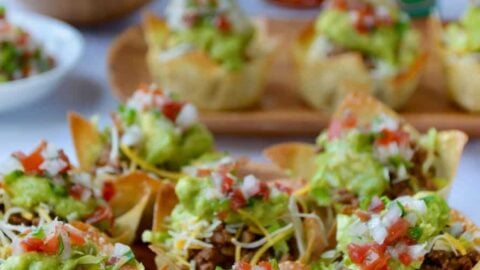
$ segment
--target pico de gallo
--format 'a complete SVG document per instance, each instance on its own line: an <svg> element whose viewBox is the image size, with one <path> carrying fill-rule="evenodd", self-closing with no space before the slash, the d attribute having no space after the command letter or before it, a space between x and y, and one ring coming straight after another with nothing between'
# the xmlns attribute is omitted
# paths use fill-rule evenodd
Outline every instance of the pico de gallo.
<svg viewBox="0 0 480 270"><path fill-rule="evenodd" d="M129 247L122 244L111 244L109 239L95 229L83 223L77 223L69 224L54 220L52 222L36 226L25 226L2 224L0 231L2 235L0 267L1 270L26 269L51 269L68 270L93 269L142 270L145 268L135 258L134 254Z"/></svg>
<svg viewBox="0 0 480 270"><path fill-rule="evenodd" d="M162 248L169 258L173 258L175 264L187 269L209 269L213 270L217 267L232 269L235 263L246 262L253 265L265 260L276 259L282 262L297 259L306 253L303 219L320 219L315 215L300 210L292 194L295 190L293 183L280 181L265 182L252 175L238 177L235 172L237 164L224 158L219 161L216 166L199 167L194 176L188 176L181 179L177 184L175 190L179 202L171 214L166 225L168 229L162 232L145 232L144 239Z"/></svg>
<svg viewBox="0 0 480 270"><path fill-rule="evenodd" d="M94 181L92 174L76 171L63 151L57 148L51 143L43 141L32 153L14 152L7 161L0 165L0 174L1 192L0 201L2 208L1 217L11 224L20 225L36 225L51 221L56 218L66 221L80 220L98 227L107 232L113 226L113 216L112 211L107 203L114 196L115 190L113 183L107 180L102 182Z"/></svg>
<svg viewBox="0 0 480 270"><path fill-rule="evenodd" d="M0 7L0 83L27 78L50 70L55 66L55 61L42 47L39 43L35 41L31 35L24 29L14 25L9 22L7 16L5 7Z"/></svg>
<svg viewBox="0 0 480 270"><path fill-rule="evenodd" d="M382 269L386 270L391 269L472 269L480 260L478 240L480 236L477 232L468 231L463 225L450 219L450 210L445 200L436 194L430 193L420 193L412 197L407 196L400 197L392 201L385 197L379 198L370 206L369 210L357 210L353 215L337 215L337 247L335 251L328 251L324 256L323 261L316 263L314 269L356 269L365 270Z"/></svg>
<svg viewBox="0 0 480 270"><path fill-rule="evenodd" d="M152 173L157 173L161 176L169 177L169 173L165 176L162 170L177 171L183 166L188 164L193 160L213 151L213 137L206 127L198 121L196 108L190 103L178 101L166 92L153 85L143 85L136 91L126 103L120 106L117 112L112 114L114 124L103 133L103 145L98 153L96 166L103 171L125 171L139 167Z"/></svg>
<svg viewBox="0 0 480 270"><path fill-rule="evenodd" d="M326 9L322 10L316 22L315 28L317 39L312 45L312 53L326 57L334 56L353 51L360 53L367 67L371 68L373 74L395 74L402 71L413 63L420 53L419 46L420 42L418 34L411 25L409 17L398 8L395 1L387 0L378 1L360 0L331 0L327 2Z"/></svg>
<svg viewBox="0 0 480 270"><path fill-rule="evenodd" d="M347 111L340 119L333 120L328 129L319 136L317 140L318 154L316 158L317 171L310 183L310 196L320 205L325 206L333 204L340 212L368 206L374 196L380 196L385 195L392 199L404 195L412 195L422 190L438 191L447 185L448 180L440 177L435 164L439 158L439 141L437 131L432 128L427 134L419 134L400 121L385 114L380 114L370 123L361 125L356 116Z"/></svg>
<svg viewBox="0 0 480 270"><path fill-rule="evenodd" d="M240 69L248 59L248 49L254 35L254 28L247 17L233 0L210 0L206 1L188 0L172 0L167 8L167 20L171 33L163 44L165 51L160 57L166 58L178 55L182 52L186 52L194 50L200 50L206 53L214 60L230 70Z"/></svg>

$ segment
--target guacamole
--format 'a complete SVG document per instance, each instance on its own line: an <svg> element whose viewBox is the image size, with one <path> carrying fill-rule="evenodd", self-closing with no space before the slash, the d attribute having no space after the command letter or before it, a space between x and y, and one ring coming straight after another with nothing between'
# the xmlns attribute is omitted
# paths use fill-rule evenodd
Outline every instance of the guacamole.
<svg viewBox="0 0 480 270"><path fill-rule="evenodd" d="M370 124L358 125L355 115L347 115L342 119L333 121L328 130L322 133L317 140L319 151L316 158L317 169L310 181L309 189L311 198L322 206L333 205L341 212L345 206L366 208L373 197L385 195L393 199L400 196L408 194L412 195L421 190L428 190L435 191L444 187L447 182L438 176L435 166L438 155L438 133L432 129L426 134L419 135L412 132L396 120L384 115L378 115Z"/></svg>
<svg viewBox="0 0 480 270"><path fill-rule="evenodd" d="M37 253L28 253L18 256L13 256L9 258L0 264L0 270L26 270L28 269L45 270L57 269L62 270L72 270L76 268L72 267L67 267L69 268L64 267L60 261L60 259L54 256L48 256Z"/></svg>
<svg viewBox="0 0 480 270"><path fill-rule="evenodd" d="M240 208L236 209L236 196L240 191L223 192L219 190L212 178L190 177L185 177L180 180L177 185L175 190L179 200L179 204L172 213L172 222L176 222L180 223L184 222L186 216L190 215L202 220L211 220L218 219L219 214L225 213L224 222L231 224L242 222L250 223L253 219L263 226L267 227L277 222L276 218L288 212L288 195L283 193L279 193L268 197L266 201L262 195L255 195L250 198L242 198L246 201ZM242 185L242 180L237 179L239 185ZM246 215L252 220L245 220ZM243 215L237 211L242 210Z"/></svg>
<svg viewBox="0 0 480 270"><path fill-rule="evenodd" d="M211 58L224 66L227 70L235 70L241 68L247 59L247 49L254 36L254 29L244 14L233 0L205 1L179 0L177 1L172 1L167 11L167 16L172 32L167 41L167 48L173 48L187 44L208 54Z"/></svg>
<svg viewBox="0 0 480 270"><path fill-rule="evenodd" d="M38 176L28 176L21 172L17 171L5 177L4 187L11 200L13 205L29 210L33 210L41 204L46 204L51 208L54 215L64 219L82 219L87 217L92 214L97 206L97 202L93 197L85 201L77 200L70 196L65 185L56 184L50 179Z"/></svg>
<svg viewBox="0 0 480 270"><path fill-rule="evenodd" d="M145 87L135 93L125 105L120 106L118 113L118 117L120 125L120 144L133 149L143 160L149 164L173 170L178 170L183 166L188 164L193 160L213 151L213 137L206 127L198 122L196 109L190 104L178 101L168 95L159 89L151 87Z"/></svg>
<svg viewBox="0 0 480 270"><path fill-rule="evenodd" d="M445 41L448 48L453 51L460 54L465 53L471 53L480 52L480 6L476 6L472 5L467 10L460 20L456 23L452 23L447 27L445 35Z"/></svg>
<svg viewBox="0 0 480 270"><path fill-rule="evenodd" d="M385 177L384 166L378 161L374 155L373 146L374 137L370 134L365 134L355 130L345 135L343 138L330 141L327 140L325 135L320 137L318 142L324 150L317 156L316 161L318 165L316 174L312 180L312 195L319 205L330 205L333 201L335 195L331 193L336 189L344 188L358 195L361 201L365 200L367 204L371 197L381 194L385 191L390 181Z"/></svg>
<svg viewBox="0 0 480 270"><path fill-rule="evenodd" d="M116 269L124 269L141 270L145 268L136 260L133 253L129 247L121 244L111 244L107 238L94 230L82 224L77 224L76 226L56 221L37 227L31 227L27 233L18 236L17 243L11 247L14 251L14 254L9 256L4 260L0 261L0 270L26 270L30 269L43 270L49 270L53 269L64 270L70 270L83 269L87 270Z"/></svg>
<svg viewBox="0 0 480 270"><path fill-rule="evenodd" d="M412 28L407 15L401 12L399 9L381 4L374 6L366 1L359 1L364 3L348 6L338 6L334 4L328 8L321 12L316 22L315 27L317 34L326 37L332 43L341 48L349 50L358 51L378 61L382 61L396 67L404 67L410 65L415 59L418 54L418 35Z"/></svg>

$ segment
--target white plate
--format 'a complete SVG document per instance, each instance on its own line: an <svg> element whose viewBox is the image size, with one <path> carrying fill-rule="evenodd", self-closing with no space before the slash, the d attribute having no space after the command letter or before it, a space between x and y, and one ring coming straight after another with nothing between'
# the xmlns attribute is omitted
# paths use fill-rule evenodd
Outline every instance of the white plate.
<svg viewBox="0 0 480 270"><path fill-rule="evenodd" d="M14 109L28 104L43 97L55 89L68 72L75 66L83 52L84 42L80 33L75 29L67 24L51 18L27 12L20 12L13 10L9 10L7 15L10 22L23 28L30 33L35 40L40 43L50 56L51 55L55 60L55 66L52 70L28 78L5 83L0 83L0 112Z"/></svg>

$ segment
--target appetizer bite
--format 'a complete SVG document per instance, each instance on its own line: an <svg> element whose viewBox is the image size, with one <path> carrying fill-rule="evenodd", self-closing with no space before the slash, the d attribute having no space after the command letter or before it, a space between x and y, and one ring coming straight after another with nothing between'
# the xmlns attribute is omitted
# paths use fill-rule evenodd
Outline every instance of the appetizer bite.
<svg viewBox="0 0 480 270"><path fill-rule="evenodd" d="M420 193L414 196L403 196L391 201L385 197L380 200L381 204L372 205L367 212L359 210L352 215L337 215L337 246L335 250L326 252L323 259L316 263L314 269L358 269L362 270L375 269L421 269L426 270L461 269L473 269L480 262L480 231L465 220L457 213L450 210L445 200L436 194L430 193Z"/></svg>
<svg viewBox="0 0 480 270"><path fill-rule="evenodd" d="M182 178L175 187L171 186L164 193L164 197L157 203L156 229L144 233L144 240L152 243L152 248L157 254L156 261L159 269L215 269L219 268L230 269L249 269L244 267L251 265L262 265L261 261L277 260L280 265L295 265L294 261L305 263L318 257L327 246L326 230L321 219L316 214L309 212L293 194L302 183L291 180L262 181L253 174L241 176L235 172L242 171L242 164L227 158L219 159L216 166L198 166L194 175Z"/></svg>
<svg viewBox="0 0 480 270"><path fill-rule="evenodd" d="M458 22L450 23L444 29L438 18L433 18L434 22L434 31L439 34L437 39L441 58L444 66L448 89L452 98L458 105L467 110L473 112L480 112L480 92L478 88L480 84L480 60L479 56L480 50L480 33L479 29L480 21L480 1L471 1L471 4Z"/></svg>
<svg viewBox="0 0 480 270"><path fill-rule="evenodd" d="M42 46L36 42L26 30L12 24L7 19L6 9L0 6L0 53L1 57L0 66L0 83L27 78L50 70L54 67L55 63L54 59L46 53Z"/></svg>
<svg viewBox="0 0 480 270"><path fill-rule="evenodd" d="M235 0L210 0L206 1L190 0L171 0L167 9L165 21L150 14L145 18L144 27L145 35L148 45L148 51L147 60L151 75L156 83L178 95L183 100L188 100L200 108L217 110L245 108L254 104L259 100L263 92L266 77L270 62L270 54L273 46L250 21L238 6Z"/></svg>
<svg viewBox="0 0 480 270"><path fill-rule="evenodd" d="M108 237L89 225L77 222L70 224L55 220L35 226L13 225L3 220L0 232L1 237L0 250L0 270L37 269L70 269L74 270L91 269L144 270L142 264L137 261L131 249L123 244L112 244Z"/></svg>
<svg viewBox="0 0 480 270"><path fill-rule="evenodd" d="M153 86L141 86L126 103L120 106L117 112L112 114L113 124L103 132L99 131L95 124L75 114L70 114L70 122L72 134L79 162L82 169L89 171L93 170L120 174L133 171L138 168L163 178L176 179L181 176L177 173L183 165L187 165L196 158L213 151L213 137L206 127L198 122L196 109L192 104L178 101L169 94L152 85Z"/></svg>
<svg viewBox="0 0 480 270"><path fill-rule="evenodd" d="M426 58L420 47L420 35L413 27L407 15L398 8L395 1L387 0L376 1L366 0L330 0L319 16L314 25L310 25L300 36L295 45L294 52L299 74L299 87L305 101L315 109L333 110L348 92L360 89L377 97L391 107L397 109L403 106L417 87Z"/></svg>
<svg viewBox="0 0 480 270"><path fill-rule="evenodd" d="M146 186L148 178L137 175L133 175L137 189L130 188L128 192L134 192L134 194L127 195L125 188L131 186L132 179L128 176L113 178L98 178L94 175L76 170L62 150L58 149L51 143L43 142L30 155L19 152L12 154L10 158L0 166L1 196L1 214L4 221L11 225L28 226L35 226L49 223L53 220L68 221L81 221L94 226L113 237L118 241L129 243L134 239L138 225L151 194L151 185ZM141 194L135 194L136 190Z"/></svg>
<svg viewBox="0 0 480 270"><path fill-rule="evenodd" d="M412 195L420 191L435 191L445 197L449 194L464 145L467 139L466 135L459 131L438 131L431 129L425 134L419 133L401 119L392 111L374 99L360 93L352 93L344 101L335 114L328 129L319 135L316 146L297 144L287 144L276 146L266 150L266 155L277 164L295 174L310 180L304 191L320 206L334 206L338 212L351 212L359 207L366 208L375 196L386 196L393 199L403 195Z"/></svg>

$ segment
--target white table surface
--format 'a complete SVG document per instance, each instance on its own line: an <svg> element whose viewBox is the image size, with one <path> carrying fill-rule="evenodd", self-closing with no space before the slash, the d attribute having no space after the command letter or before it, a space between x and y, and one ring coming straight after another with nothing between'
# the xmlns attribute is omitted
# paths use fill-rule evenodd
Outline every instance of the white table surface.
<svg viewBox="0 0 480 270"><path fill-rule="evenodd" d="M56 92L44 99L25 108L0 115L0 160L6 158L12 151L19 150L29 151L42 139L46 139L65 149L72 156L73 151L65 116L68 111L76 111L88 116L99 114L105 122L108 117L108 113L116 108L117 103L110 91L106 69L106 56L109 45L114 37L131 24L139 22L141 10L132 16L114 24L95 28L82 28L81 31L84 35L86 42L85 54L76 69L66 79ZM457 177L450 199L451 206L459 209L473 219L476 223L480 225L480 210L476 204L480 202L480 180L478 176L480 169L480 141L476 140L469 143L462 158ZM236 137L217 136L217 145L219 149L226 150L237 156L248 156L256 160L261 160L260 150L269 145L283 141L300 140L313 143L314 137L295 138L291 137L274 138ZM273 7L259 0L240 0L241 4L252 15L311 17L315 15L316 11L294 11ZM440 5L444 14L448 17L454 17L460 13L464 3L468 0L443 0ZM153 3L142 10L151 9L157 12L162 12L164 5L163 1ZM8 6L13 9L21 7L13 0L7 1Z"/></svg>

